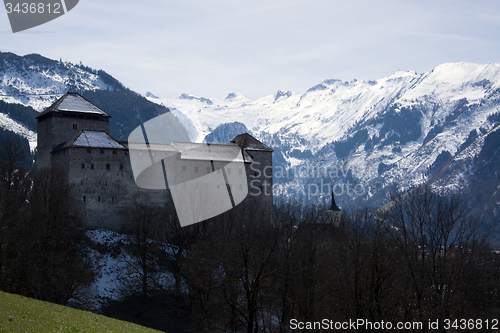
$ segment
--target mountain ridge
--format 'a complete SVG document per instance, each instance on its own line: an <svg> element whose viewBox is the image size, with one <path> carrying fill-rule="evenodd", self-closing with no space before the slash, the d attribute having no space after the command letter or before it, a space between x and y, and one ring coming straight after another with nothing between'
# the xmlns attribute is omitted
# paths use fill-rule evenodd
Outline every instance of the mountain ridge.
<svg viewBox="0 0 500 333"><path fill-rule="evenodd" d="M363 193L336 193L337 203L345 208L354 208L362 205L381 206L389 200L391 191L427 184L444 193L451 194L472 189L471 182L486 181L479 175L486 170L477 167L489 165L484 160L483 147L488 137L497 139L498 122L494 115L500 112L500 64L476 64L461 62L441 64L429 72L399 71L386 77L373 80L347 80L325 79L303 93L280 90L273 94L252 100L240 93L231 93L221 98L193 96L187 93L172 99L159 98L149 93L143 96L160 109L151 106L146 116L141 109L122 115L116 115L120 120L115 127L115 135L126 137L128 129L125 125L130 122L136 125L169 109L180 119L193 141L201 142L206 138L227 138L241 133L232 133L245 128L257 138L274 149L275 184L274 189L276 197L292 198L304 203L327 203L331 195L326 186L346 189L347 185L363 188ZM127 89L103 71L96 71L82 65L74 65L31 55L23 63L14 55L0 54L0 100L32 106L39 111L50 104L57 94L67 89L77 88L88 94L101 95L100 100L107 99L105 92ZM487 208L491 214L488 218L498 222L499 210L497 201L492 201ZM334 177L315 174L315 169L345 170L333 173ZM7 58L17 59L17 64L6 66ZM303 174L292 172L301 168L307 172Z"/></svg>

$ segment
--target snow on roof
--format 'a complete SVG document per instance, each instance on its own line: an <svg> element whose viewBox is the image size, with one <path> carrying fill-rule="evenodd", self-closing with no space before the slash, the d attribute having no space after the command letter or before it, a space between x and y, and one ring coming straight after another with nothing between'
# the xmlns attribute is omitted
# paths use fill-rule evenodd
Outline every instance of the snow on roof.
<svg viewBox="0 0 500 333"><path fill-rule="evenodd" d="M64 111L86 113L110 117L111 116L87 100L79 94L75 93L68 92L60 98L39 115L37 118L41 115L51 112L57 112Z"/></svg>
<svg viewBox="0 0 500 333"><path fill-rule="evenodd" d="M64 147L76 147L99 148L123 149L127 149L119 143L113 138L106 133L102 131L94 131L84 130L74 139L68 142Z"/></svg>
<svg viewBox="0 0 500 333"><path fill-rule="evenodd" d="M253 162L253 159L245 152L242 160L240 157L241 149L239 146L232 144L225 145L217 144L184 143L184 142L173 142L172 146L176 148L180 153L180 159L196 160L217 161Z"/></svg>

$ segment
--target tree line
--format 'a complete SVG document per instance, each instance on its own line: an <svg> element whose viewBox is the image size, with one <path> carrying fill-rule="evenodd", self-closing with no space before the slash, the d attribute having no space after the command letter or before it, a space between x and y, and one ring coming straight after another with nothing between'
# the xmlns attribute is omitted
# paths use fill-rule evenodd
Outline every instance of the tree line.
<svg viewBox="0 0 500 333"><path fill-rule="evenodd" d="M482 231L479 219L469 214L463 201L458 197L443 197L422 186L402 195L396 193L389 208L376 210L364 209L340 214L337 228L324 207L304 206L289 202L276 202L271 211L257 201L242 204L220 216L186 227L180 227L172 202L160 207L151 205L147 196L139 196L128 209L124 224L131 240L117 251L127 252L129 269L120 282L127 284L126 297L136 300L138 317L127 319L169 331L176 320L186 322L180 331L213 332L290 332L291 319L303 322L357 320L403 322L424 322L423 330L432 331L424 324L436 320L470 318L498 319L500 259L488 242L488 231ZM32 170L26 165L21 144L8 139L0 147L0 289L61 304L83 304L88 294L86 288L95 274L88 250L94 246L86 236L77 207L71 201L71 188L57 168ZM178 311L174 316L159 313L156 307L159 301ZM167 290L158 280L162 275L172 277L174 281ZM442 325L437 331L446 332Z"/></svg>
<svg viewBox="0 0 500 333"><path fill-rule="evenodd" d="M275 204L272 215L257 203L244 205L208 221L181 228L175 218L173 207L151 209L144 199L136 203L129 222L135 241L131 244L136 262L135 288L127 289L141 299L142 324L148 321L149 300L163 292L150 277L162 267L173 274L175 281L170 293L176 296L170 302L189 311L192 330L199 332L290 332L290 319L305 322L319 322L326 318L338 322L361 319L373 322L422 322L424 331L445 332L444 319L479 318L498 318L499 257L487 241L489 232L482 229L479 219L468 214L464 202L458 197L443 197L424 187L419 187L404 195L395 194L390 208L376 211L367 209L341 213L338 228L333 224L324 207L303 207L289 202ZM425 325L438 319L441 325L438 330L431 330ZM155 327L168 329L168 325Z"/></svg>

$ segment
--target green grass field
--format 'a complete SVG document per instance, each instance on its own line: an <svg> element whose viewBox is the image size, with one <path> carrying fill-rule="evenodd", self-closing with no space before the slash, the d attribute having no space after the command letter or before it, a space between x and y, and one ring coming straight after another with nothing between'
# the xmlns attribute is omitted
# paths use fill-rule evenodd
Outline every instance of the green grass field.
<svg viewBox="0 0 500 333"><path fill-rule="evenodd" d="M110 332L160 332L155 330L143 327L138 325L75 309L70 308L17 295L0 292L0 332Z"/></svg>

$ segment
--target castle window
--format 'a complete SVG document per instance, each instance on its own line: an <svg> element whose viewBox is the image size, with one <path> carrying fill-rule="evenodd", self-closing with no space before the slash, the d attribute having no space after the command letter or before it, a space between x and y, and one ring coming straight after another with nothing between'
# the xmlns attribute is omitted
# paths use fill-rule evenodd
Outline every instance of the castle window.
<svg viewBox="0 0 500 333"><path fill-rule="evenodd" d="M101 200L100 196L98 196L98 202L102 201Z"/></svg>
<svg viewBox="0 0 500 333"><path fill-rule="evenodd" d="M102 149L100 149L100 154L104 154L104 150Z"/></svg>
<svg viewBox="0 0 500 333"><path fill-rule="evenodd" d="M94 164L91 164L91 169L94 169Z"/></svg>
<svg viewBox="0 0 500 333"><path fill-rule="evenodd" d="M115 200L115 197L113 195L112 197L112 201L114 204Z"/></svg>
<svg viewBox="0 0 500 333"><path fill-rule="evenodd" d="M77 124L73 124L73 129L76 130L77 128Z"/></svg>
<svg viewBox="0 0 500 333"><path fill-rule="evenodd" d="M106 169L110 170L108 169L110 169L110 164L106 164Z"/></svg>
<svg viewBox="0 0 500 333"><path fill-rule="evenodd" d="M120 166L120 170L123 170L123 164L121 162Z"/></svg>
<svg viewBox="0 0 500 333"><path fill-rule="evenodd" d="M83 196L83 201L85 204L86 200L86 196Z"/></svg>
<svg viewBox="0 0 500 333"><path fill-rule="evenodd" d="M83 178L81 181L81 185L83 185Z"/></svg>
<svg viewBox="0 0 500 333"><path fill-rule="evenodd" d="M87 148L87 153L91 153L91 148Z"/></svg>
<svg viewBox="0 0 500 333"><path fill-rule="evenodd" d="M81 165L82 169L85 169L85 164L84 163Z"/></svg>
<svg viewBox="0 0 500 333"><path fill-rule="evenodd" d="M117 154L117 151L115 150L113 150L112 154L115 155Z"/></svg>

